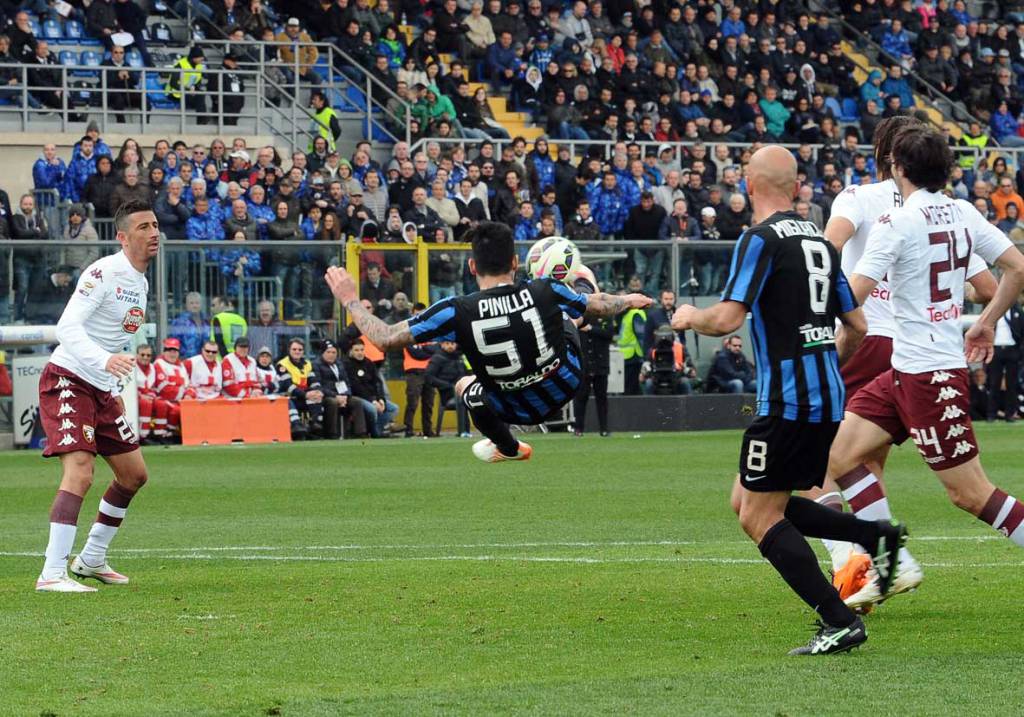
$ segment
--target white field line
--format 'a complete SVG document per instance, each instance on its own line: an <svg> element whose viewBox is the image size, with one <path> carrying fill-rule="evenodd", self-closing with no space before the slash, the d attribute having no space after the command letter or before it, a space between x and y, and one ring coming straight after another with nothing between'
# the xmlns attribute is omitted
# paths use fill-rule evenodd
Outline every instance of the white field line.
<svg viewBox="0 0 1024 717"><path fill-rule="evenodd" d="M652 540L648 541L578 541L514 542L413 544L358 544L291 546L220 546L141 548L124 548L114 549L114 553L120 555L144 554L241 552L248 553L291 551L307 552L318 551L330 552L388 550L449 550L472 549L497 550L508 549L553 548L676 547L702 545L749 545L749 540L715 541ZM928 536L912 537L911 542L923 541L935 542L958 541L984 542L1006 540L1000 535L983 535L979 536ZM23 556L37 556L36 552L0 552L0 556L12 557Z"/></svg>
<svg viewBox="0 0 1024 717"><path fill-rule="evenodd" d="M568 564L630 564L653 563L680 564L747 565L767 565L766 560L751 558L704 557L631 557L609 558L550 556L494 555L455 555L376 557L356 557L315 555L215 554L192 552L168 552L146 556L160 560L223 561L242 561L349 563L465 562L563 563ZM969 569L994 568L1024 568L1024 561L978 563L964 562L922 562L924 568L946 568ZM0 552L0 557L43 557L43 553L15 552ZM820 561L824 566L828 561Z"/></svg>

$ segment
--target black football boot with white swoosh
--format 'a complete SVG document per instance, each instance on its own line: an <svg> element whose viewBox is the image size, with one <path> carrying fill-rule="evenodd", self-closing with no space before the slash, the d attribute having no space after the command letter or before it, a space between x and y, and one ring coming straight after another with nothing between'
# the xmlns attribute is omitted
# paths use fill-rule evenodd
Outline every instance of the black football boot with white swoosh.
<svg viewBox="0 0 1024 717"><path fill-rule="evenodd" d="M835 627L820 622L816 623L819 629L809 642L805 645L791 650L788 654L792 656L837 654L851 650L867 641L867 634L863 620L858 616L851 624L845 627Z"/></svg>

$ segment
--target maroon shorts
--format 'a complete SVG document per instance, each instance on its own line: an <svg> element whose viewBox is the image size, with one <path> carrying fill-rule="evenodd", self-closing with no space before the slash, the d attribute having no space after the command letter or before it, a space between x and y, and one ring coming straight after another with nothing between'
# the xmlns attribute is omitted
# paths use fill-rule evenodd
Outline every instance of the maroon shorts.
<svg viewBox="0 0 1024 717"><path fill-rule="evenodd" d="M890 369L859 391L849 402L846 410L874 423L891 435L895 444L902 444L908 437L912 438L924 460L935 472L960 466L978 455L977 443L969 413L970 401L967 369L944 370L918 374L909 374Z"/></svg>
<svg viewBox="0 0 1024 717"><path fill-rule="evenodd" d="M841 369L841 376L844 382L848 399L853 397L860 389L891 368L891 360L893 348L893 341L890 337L872 335L865 338L852 357L847 360Z"/></svg>
<svg viewBox="0 0 1024 717"><path fill-rule="evenodd" d="M119 402L112 394L98 389L66 369L48 363L42 372L39 383L39 401L41 421L46 435L46 443L43 456L48 457L78 451L85 451L103 456L117 455L139 449L138 439Z"/></svg>

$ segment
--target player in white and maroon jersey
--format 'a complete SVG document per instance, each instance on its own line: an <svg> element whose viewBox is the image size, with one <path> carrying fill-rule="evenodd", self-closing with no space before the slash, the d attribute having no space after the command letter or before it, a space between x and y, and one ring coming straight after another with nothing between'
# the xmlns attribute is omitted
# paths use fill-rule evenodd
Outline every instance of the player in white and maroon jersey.
<svg viewBox="0 0 1024 717"><path fill-rule="evenodd" d="M874 149L879 181L872 184L850 186L836 197L825 233L826 237L841 253L841 265L845 275L850 276L864 252L868 237L878 218L902 205L902 196L891 174L891 154L893 142L898 133L914 127L925 129L923 124L910 116L897 116L881 121L874 135ZM853 357L840 368L849 399L876 377L891 368L892 344L897 328L888 282L884 277L862 303L869 331ZM822 490L814 493L818 501L841 511L843 498L858 517L869 520L890 520L892 515L882 480L884 466L889 450L887 445L848 473L840 476L830 476ZM870 558L847 543L824 541L831 555L835 585L844 599L856 593L869 581ZM987 301L995 291L996 281L980 258L972 255L966 278L974 287L978 301ZM923 570L905 547L900 550L901 567L899 584L894 586L894 592L901 593L916 588L923 579ZM844 446L835 442L833 450L843 450Z"/></svg>
<svg viewBox="0 0 1024 717"><path fill-rule="evenodd" d="M221 397L222 392L222 380L219 361L217 361L218 347L214 341L206 341L201 349L201 353L187 359L183 362L189 376L190 385L197 399L204 400Z"/></svg>
<svg viewBox="0 0 1024 717"><path fill-rule="evenodd" d="M260 372L258 370L256 360L249 355L250 347L249 338L241 337L235 341L233 352L228 354L222 361L220 368L222 377L223 389L225 395L236 398L258 397L263 395Z"/></svg>
<svg viewBox="0 0 1024 717"><path fill-rule="evenodd" d="M900 132L893 145L893 174L904 200L903 206L879 218L849 281L859 302L869 296L882 278L888 276L898 331L893 341L892 366L852 397L835 443L845 449L831 451L829 471L831 475L845 475L886 445L912 438L927 465L936 473L954 504L988 523L1024 548L1024 505L990 483L981 465L970 418L967 361L986 360L992 355L995 324L1015 300L1024 284L1024 256L969 203L942 195L954 159L943 136L931 129L909 128ZM976 324L966 333L966 351L960 323L965 290L964 281L972 252L1003 270L998 288ZM852 605L870 604L888 596L878 594L873 581L846 602ZM879 570L897 570L898 566L879 566Z"/></svg>
<svg viewBox="0 0 1024 717"><path fill-rule="evenodd" d="M147 472L137 438L117 394L118 380L134 371L135 357L126 352L128 342L143 323L148 291L145 272L159 249L159 226L155 215L147 203L130 201L118 208L115 218L116 237L123 250L86 266L56 328L59 345L42 372L39 384L40 418L48 440L43 456L60 456L63 476L50 512L50 531L43 570L36 583L36 590L54 592L95 592L93 588L69 578L67 564L74 543L82 501L91 486L96 454L104 457L115 476L100 502L99 513L82 550L71 565L71 572L83 578L90 577L108 584L126 584L129 579L110 568L105 555L124 517L130 501L147 480Z"/></svg>
<svg viewBox="0 0 1024 717"><path fill-rule="evenodd" d="M189 375L185 364L180 359L180 340L176 338L168 338L163 341L163 352L154 362L156 377L154 389L160 402L161 411L157 413L156 424L156 434L164 438L170 437L180 431L180 401L187 398L194 398L196 394L190 383Z"/></svg>
<svg viewBox="0 0 1024 717"><path fill-rule="evenodd" d="M139 428L140 438L144 443L152 432L153 423L156 373L152 363L153 355L153 348L148 344L140 344L136 349L135 382L137 388L139 419Z"/></svg>

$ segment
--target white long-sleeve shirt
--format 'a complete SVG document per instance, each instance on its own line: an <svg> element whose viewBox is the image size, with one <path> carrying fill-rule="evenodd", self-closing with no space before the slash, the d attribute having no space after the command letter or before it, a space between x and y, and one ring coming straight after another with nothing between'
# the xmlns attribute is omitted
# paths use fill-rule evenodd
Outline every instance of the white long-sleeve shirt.
<svg viewBox="0 0 1024 717"><path fill-rule="evenodd" d="M126 352L131 337L144 323L149 281L133 267L122 251L93 262L82 272L74 293L68 303L57 325L57 336L59 343L50 360L55 365L70 371L100 390L112 392L116 391L117 379L104 369L112 354Z"/></svg>

